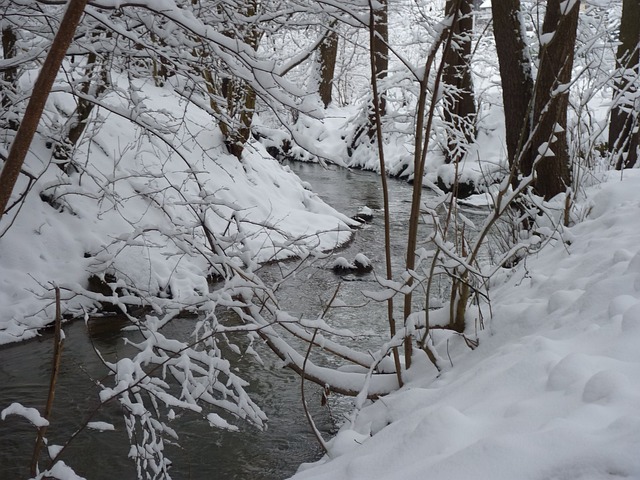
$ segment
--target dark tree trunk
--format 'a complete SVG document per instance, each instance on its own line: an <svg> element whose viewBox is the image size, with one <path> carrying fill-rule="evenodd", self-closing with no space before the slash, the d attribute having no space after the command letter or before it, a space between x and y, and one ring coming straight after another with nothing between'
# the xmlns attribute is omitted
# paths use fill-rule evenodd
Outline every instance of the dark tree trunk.
<svg viewBox="0 0 640 480"><path fill-rule="evenodd" d="M637 163L640 135L639 112L633 98L637 93L639 88L640 64L640 0L623 0L623 6L620 30L620 44L617 51L617 58L616 63L618 75L614 88L614 105L612 109L609 127L609 148L617 169L633 167Z"/></svg>
<svg viewBox="0 0 640 480"><path fill-rule="evenodd" d="M8 67L3 72L3 78L4 84L0 95L2 111L10 119L5 123L3 119L2 126L13 130L17 130L19 125L17 120L11 117L10 111L13 101L10 95L16 91L17 71L17 67ZM12 27L8 26L3 28L2 33L2 38L3 58L6 59L14 58L16 54L16 45L17 39L14 31Z"/></svg>
<svg viewBox="0 0 640 480"><path fill-rule="evenodd" d="M201 71L208 91L211 95L210 100L211 108L220 115L219 127L224 137L224 142L228 152L240 160L246 144L250 136L257 95L252 86L244 80L224 75L217 76L214 69L207 67ZM256 23L242 25L222 33L231 38L240 38L254 50L257 50L264 31ZM254 17L257 13L259 6L259 0L250 0L241 7L241 14L247 17ZM206 53L202 52L202 58L209 63L213 63L208 59L204 59ZM217 98L225 101L220 103Z"/></svg>
<svg viewBox="0 0 640 480"><path fill-rule="evenodd" d="M442 79L445 91L444 96L445 106L443 116L447 129L447 145L445 157L447 163L458 162L465 156L466 146L474 141L476 134L475 123L477 114L470 65L473 28L473 0L448 0L446 6L446 15L457 19L452 27L454 39L444 53L444 66ZM455 8L459 9L458 15L454 17Z"/></svg>
<svg viewBox="0 0 640 480"><path fill-rule="evenodd" d="M388 34L388 0L378 0L377 4L381 7L375 11L375 17L376 21L374 25L375 36L372 47L375 54L375 64L376 78L379 82L383 80L387 77L389 61ZM380 115L384 116L386 113L386 100L383 88L380 92L379 107ZM370 124L374 125L375 122L373 118L370 118Z"/></svg>
<svg viewBox="0 0 640 480"><path fill-rule="evenodd" d="M375 3L369 2L370 9L373 9L373 24L368 26L374 30L374 34L370 38L370 43L369 47L372 52L374 58L372 72L375 71L375 76L371 77L371 82L377 81L379 93L378 104L378 109L380 116L386 115L386 98L384 87L380 85L387 76L388 72L389 58L388 35L388 0L379 0ZM370 107L366 123L360 124L356 129L350 142L348 149L349 154L361 144L365 138L370 142L376 137L376 117L373 106Z"/></svg>
<svg viewBox="0 0 640 480"><path fill-rule="evenodd" d="M77 106L75 111L69 120L65 138L55 147L54 153L54 157L59 160L68 160L72 149L77 145L87 126L89 117L95 105L93 101L86 99L85 96L99 97L105 91L107 84L107 74L104 66L104 62L99 61L95 52L90 52L87 57L87 63L84 76L86 79L81 84L80 93L84 96L76 96L76 102ZM63 162L58 164L59 168L66 169L69 162Z"/></svg>
<svg viewBox="0 0 640 480"><path fill-rule="evenodd" d="M548 0L542 31L543 44L540 48L540 64L534 92L531 143L530 147L523 157L521 166L523 175L529 175L534 167L536 176L534 187L537 194L542 196L547 200L564 191L571 185L570 162L566 132L569 95L569 84L571 80L580 1ZM573 7L568 11L561 11L568 6Z"/></svg>
<svg viewBox="0 0 640 480"><path fill-rule="evenodd" d="M389 17L388 4L387 0L377 0L378 7L374 12L375 21L373 26L374 33L370 47L374 52L375 81L379 84L387 77L387 72L389 69ZM387 112L387 102L384 88L379 88L380 95L378 101L378 105L380 116L384 116ZM375 119L375 115L372 110L369 115L367 131L370 140L376 137ZM373 83L374 79L370 79Z"/></svg>
<svg viewBox="0 0 640 480"><path fill-rule="evenodd" d="M326 109L332 100L333 83L338 50L338 36L337 31L333 30L326 37L319 47L319 92L320 98Z"/></svg>
<svg viewBox="0 0 640 480"><path fill-rule="evenodd" d="M509 165L511 169L518 167L519 158L530 131L530 103L533 96L534 81L532 75L531 66L524 35L525 29L521 22L520 7L520 0L502 0L492 2L493 29L499 62L504 110L506 133L506 142ZM517 169L512 180L517 183Z"/></svg>

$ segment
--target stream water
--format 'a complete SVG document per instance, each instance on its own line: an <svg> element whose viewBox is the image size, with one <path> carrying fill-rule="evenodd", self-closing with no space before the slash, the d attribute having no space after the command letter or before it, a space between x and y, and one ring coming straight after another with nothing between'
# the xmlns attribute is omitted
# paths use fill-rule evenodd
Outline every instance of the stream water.
<svg viewBox="0 0 640 480"><path fill-rule="evenodd" d="M261 432L247 425L239 424L241 432L229 433L211 428L198 416L184 415L171 423L180 436L180 446L167 446L166 454L174 462L171 471L173 479L283 479L293 474L300 463L316 460L321 456L320 449L310 431L302 410L300 398L300 379L274 360L264 369L258 366L240 365L243 375L252 383L250 391L269 417L268 430ZM50 444L60 444L73 433L98 402L94 380L103 378L107 371L95 354L92 343L106 356L112 358L125 353L121 335L112 328L101 329L97 322L89 332L83 322L73 322L64 327L66 337L59 380L48 436ZM382 196L379 176L374 173L322 167L316 164L293 163L289 166L326 201L342 212L353 216L364 205L374 210L374 221L357 231L354 241L336 254L351 260L358 253L364 253L372 262L377 271L384 272ZM103 408L95 419L115 424L117 430L104 432L89 431L79 434L62 458L80 474L92 480L136 479L135 466L127 457L129 446L120 410L113 404ZM51 369L52 335L45 333L37 340L0 348L0 410L14 401L44 410ZM337 286L341 282L340 298L347 304L364 304L361 290L376 288L373 274L339 276L323 266L313 266L280 291L282 304L293 313L318 314ZM27 478L35 431L24 419L12 416L0 423L0 479ZM339 308L331 311L327 320L337 326L346 327L357 333L359 345L378 344L381 335L387 335L386 308L384 304L369 303L359 308ZM396 270L402 269L412 187L402 181L389 180L394 260ZM313 416L324 436L328 438L339 422L337 412L321 406L319 390L307 382L307 397Z"/></svg>

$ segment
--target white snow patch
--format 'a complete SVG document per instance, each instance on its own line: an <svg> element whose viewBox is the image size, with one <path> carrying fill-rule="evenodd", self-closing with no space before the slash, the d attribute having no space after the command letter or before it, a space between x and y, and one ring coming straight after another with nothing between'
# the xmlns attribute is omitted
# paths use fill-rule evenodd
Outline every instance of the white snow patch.
<svg viewBox="0 0 640 480"><path fill-rule="evenodd" d="M341 454L303 467L293 478L297 480L361 480L429 477L434 480L544 478L600 479L611 478L640 478L640 348L640 222L636 221L640 207L640 171L625 171L622 179L614 172L606 183L591 188L592 210L583 222L571 228L571 244L546 248L513 270L492 291L493 316L480 334L480 346L475 350L451 347L452 366L439 374L424 361L419 361L417 373L410 371L404 388L366 407L337 437L338 446L346 438ZM361 446L350 440L355 432L373 433ZM453 341L456 337L433 337L437 348L442 349L441 341Z"/></svg>
<svg viewBox="0 0 640 480"><path fill-rule="evenodd" d="M94 421L96 422L88 422L87 427L94 430L103 431L111 431L115 430L115 429L114 425L106 422L98 421Z"/></svg>
<svg viewBox="0 0 640 480"><path fill-rule="evenodd" d="M15 402L1 411L0 415L0 419L5 420L8 415L17 415L23 417L37 427L44 427L49 425L49 421L42 417L37 409L30 407L24 407L21 403Z"/></svg>

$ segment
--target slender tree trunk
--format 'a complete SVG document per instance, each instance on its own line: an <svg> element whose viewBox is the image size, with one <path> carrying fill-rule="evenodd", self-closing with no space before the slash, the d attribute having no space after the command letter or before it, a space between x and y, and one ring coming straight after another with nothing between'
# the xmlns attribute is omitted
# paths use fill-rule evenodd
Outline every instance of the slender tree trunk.
<svg viewBox="0 0 640 480"><path fill-rule="evenodd" d="M83 14L87 0L69 0L68 5L59 28L36 81L22 121L13 142L7 159L0 174L0 221L4 213L35 133L47 99L67 50L73 39L74 34Z"/></svg>
<svg viewBox="0 0 640 480"><path fill-rule="evenodd" d="M98 97L105 91L108 79L104 61L100 61L94 52L90 52L87 57L87 62L84 75L85 80L81 83L80 92L84 95L75 97L77 105L75 111L69 120L65 138L56 147L54 151L54 157L60 160L68 160L72 149L76 146L87 126L89 117L95 105L95 103L83 97L90 95L94 97ZM64 170L68 162L58 164Z"/></svg>
<svg viewBox="0 0 640 480"><path fill-rule="evenodd" d="M614 107L612 108L609 127L609 147L617 169L633 167L637 162L640 137L640 120L638 100L634 98L638 95L640 80L640 0L623 0L623 5L620 32L620 42L617 52L616 64L618 75L614 88Z"/></svg>
<svg viewBox="0 0 640 480"><path fill-rule="evenodd" d="M370 36L370 43L369 47L373 58L376 75L376 80L379 90L379 113L383 118L386 113L387 105L383 79L387 78L389 62L388 31L388 0L378 0L375 2L369 2L374 10L373 21L373 25L369 25L373 30L374 34ZM365 132L369 141L374 140L376 133L376 121L374 112L372 107L369 112L366 123L358 126L350 143L349 151L356 149L361 142Z"/></svg>
<svg viewBox="0 0 640 480"><path fill-rule="evenodd" d="M459 13L456 21L452 28L455 41L443 52L445 64L443 73L444 95L445 107L443 113L444 120L447 127L447 146L445 157L447 163L456 163L464 157L466 150L466 146L474 141L476 134L475 124L476 120L476 109L470 63L472 45L473 23L473 0L448 0L446 6L446 15L453 16L454 9L459 8Z"/></svg>
<svg viewBox="0 0 640 480"><path fill-rule="evenodd" d="M8 67L3 72L4 85L0 94L2 111L7 114L13 104L13 100L10 93L15 93L17 77L17 67ZM16 54L16 45L17 39L14 30L11 26L7 26L2 29L2 37L3 59L9 59L14 58ZM9 114L9 119L3 126L12 130L17 130L19 125L18 121Z"/></svg>
<svg viewBox="0 0 640 480"><path fill-rule="evenodd" d="M338 50L338 31L332 30L320 45L318 53L319 59L319 92L320 98L326 109L332 100L333 83Z"/></svg>
<svg viewBox="0 0 640 480"><path fill-rule="evenodd" d="M373 24L373 35L369 40L369 47L373 53L376 80L380 93L378 101L379 105L379 112L381 117L385 116L387 112L387 101L385 93L383 80L387 78L387 74L389 69L389 9L388 0L379 0L373 3L374 7ZM355 147L362 133L366 131L370 141L374 139L376 135L376 122L373 110L370 110L366 126L362 126L356 134L351 147Z"/></svg>
<svg viewBox="0 0 640 480"><path fill-rule="evenodd" d="M524 144L529 136L530 128L530 105L533 95L533 89L534 85L528 48L525 39L525 29L522 23L520 0L503 0L492 2L492 14L494 35L499 62L506 132L506 142L509 165L511 169L518 166L519 158ZM517 183L517 170L513 176L513 181Z"/></svg>
<svg viewBox="0 0 640 480"><path fill-rule="evenodd" d="M412 190L412 197L407 240L406 261L406 269L409 273L415 269L416 253L418 242L418 232L421 216L421 200L425 166L436 104L435 93L431 95L431 102L427 110L427 101L430 92L438 92L442 84L442 76L444 68L444 57L441 61L436 73L432 91L429 87L429 79L432 67L435 61L437 50L444 41L444 51L449 48L453 38L451 29L443 28L433 45L424 66L419 86L420 90L417 106L414 148L414 180ZM407 334L404 340L406 369L410 369L413 347L411 335ZM403 310L405 325L412 312L412 291L404 295ZM452 25L456 23L459 9L455 8L451 20ZM407 285L413 285L413 279L411 276L407 281Z"/></svg>
<svg viewBox="0 0 640 480"><path fill-rule="evenodd" d="M542 31L542 44L540 48L540 63L534 91L531 147L523 157L521 167L524 175L530 175L536 160L534 190L547 200L564 191L571 185L569 152L566 132L569 95L569 84L571 80L580 1L548 0Z"/></svg>
<svg viewBox="0 0 640 480"><path fill-rule="evenodd" d="M379 8L375 10L374 38L371 46L375 56L375 64L376 78L379 86L384 84L381 82L387 77L389 62L389 51L388 42L389 38L388 31L388 0L377 0ZM379 107L380 116L386 115L386 101L384 89L380 90ZM372 126L371 139L375 134L375 119L371 117L370 124Z"/></svg>
<svg viewBox="0 0 640 480"><path fill-rule="evenodd" d="M374 60L374 51L370 50L371 81L372 91L373 109L375 121L376 139L381 175L381 182L383 194L384 214L384 237L385 253L386 275L387 280L391 280L393 275L392 270L390 214L389 205L389 194L386 175L386 167L382 131L382 122L380 112L380 97L378 93L377 77L377 73L375 69L376 64ZM396 324L394 314L393 298L387 299L387 313L390 330L390 339L396 335ZM398 348L394 346L392 352L399 387L403 387L402 372ZM370 1L370 22L374 25L374 10ZM375 31L370 24L369 35L372 44Z"/></svg>

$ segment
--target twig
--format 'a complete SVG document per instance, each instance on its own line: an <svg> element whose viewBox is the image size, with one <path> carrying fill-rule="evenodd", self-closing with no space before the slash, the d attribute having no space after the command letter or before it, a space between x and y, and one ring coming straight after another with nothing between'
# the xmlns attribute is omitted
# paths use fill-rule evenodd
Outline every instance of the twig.
<svg viewBox="0 0 640 480"><path fill-rule="evenodd" d="M305 371L307 362L319 328L316 328L310 341L302 364L301 387L301 396L304 412L313 433L324 451L327 455L329 454L327 445L315 424L309 411L305 396L304 386L305 382ZM330 300L323 311L320 318L323 319L336 298L341 285L339 282Z"/></svg>
<svg viewBox="0 0 640 480"><path fill-rule="evenodd" d="M61 323L60 290L58 286L54 286L56 306L54 342L53 361L50 383L46 407L45 406L44 417L48 421L52 412L55 395L55 390L60 367L63 346L64 340L62 336ZM37 475L38 463L45 436L47 430L47 426L39 427L31 463L31 476Z"/></svg>
<svg viewBox="0 0 640 480"><path fill-rule="evenodd" d="M306 401L304 388L305 378L304 371L305 373L306 364L312 348L318 329L316 328L313 335L312 340L309 344L303 363L302 368L303 373L301 376L301 394L302 404L304 411L306 417L311 429L318 442L324 451L327 455L329 454L328 447L316 425L308 409L308 406Z"/></svg>

